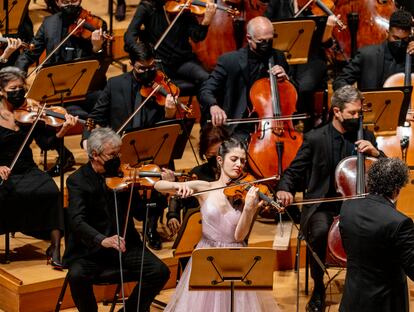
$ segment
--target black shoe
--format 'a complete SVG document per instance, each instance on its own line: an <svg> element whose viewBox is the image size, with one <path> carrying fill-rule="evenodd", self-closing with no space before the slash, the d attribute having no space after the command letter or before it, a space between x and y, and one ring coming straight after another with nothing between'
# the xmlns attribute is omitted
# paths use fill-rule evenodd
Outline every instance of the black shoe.
<svg viewBox="0 0 414 312"><path fill-rule="evenodd" d="M115 14L115 19L118 21L123 21L125 19L126 9L126 5L123 3L118 5L117 6Z"/></svg>
<svg viewBox="0 0 414 312"><path fill-rule="evenodd" d="M162 245L161 238L159 234L156 230L148 230L147 234L147 239L148 247L155 250L160 250L162 249Z"/></svg>
<svg viewBox="0 0 414 312"><path fill-rule="evenodd" d="M72 153L67 156L65 161L63 165L63 171L64 173L70 171L76 163L73 155ZM60 171L61 167L60 162L60 158L59 156L55 164L52 168L48 170L48 174L53 177L56 177L60 175Z"/></svg>
<svg viewBox="0 0 414 312"><path fill-rule="evenodd" d="M64 267L61 261L58 256L56 256L57 251L54 249L58 248L51 245L47 248L46 252L47 260L47 265L49 265L50 264L53 269L57 270L62 271Z"/></svg>
<svg viewBox="0 0 414 312"><path fill-rule="evenodd" d="M306 311L309 312L324 312L325 310L325 293L323 292L316 291L314 290L310 299L306 306Z"/></svg>

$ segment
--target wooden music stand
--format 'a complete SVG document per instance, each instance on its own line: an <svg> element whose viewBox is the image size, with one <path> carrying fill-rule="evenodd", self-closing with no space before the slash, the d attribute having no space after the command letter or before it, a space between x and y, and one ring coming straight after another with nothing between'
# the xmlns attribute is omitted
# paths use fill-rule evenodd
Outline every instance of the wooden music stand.
<svg viewBox="0 0 414 312"><path fill-rule="evenodd" d="M396 135L397 127L404 125L409 102L409 96L411 93L411 87L395 87L391 88L387 88L374 90L366 90L362 91L364 98L363 104L364 114L364 127L372 131L377 135L384 136L389 136Z"/></svg>
<svg viewBox="0 0 414 312"><path fill-rule="evenodd" d="M308 62L308 56L312 38L316 27L316 23L314 19L310 18L300 18L298 19L290 19L272 23L274 28L274 33L273 48L277 49L285 53L287 61L290 65L297 64L304 64Z"/></svg>
<svg viewBox="0 0 414 312"><path fill-rule="evenodd" d="M273 273L275 265L276 255L276 251L269 248L251 248L243 247L241 248L203 248L195 250L192 255L192 266L189 287L190 290L225 290L230 289L231 295L230 311L234 311L234 293L235 289L242 290L273 290Z"/></svg>
<svg viewBox="0 0 414 312"><path fill-rule="evenodd" d="M133 131L122 135L122 143L120 152L121 154L121 162L126 163L133 167L146 163L153 163L160 166L164 166L169 164L175 143L180 132L180 125L176 124L163 126Z"/></svg>
<svg viewBox="0 0 414 312"><path fill-rule="evenodd" d="M0 0L0 32L7 34L14 34L18 32L19 27L22 22L24 15L28 11L29 0ZM5 13L7 8L8 14Z"/></svg>

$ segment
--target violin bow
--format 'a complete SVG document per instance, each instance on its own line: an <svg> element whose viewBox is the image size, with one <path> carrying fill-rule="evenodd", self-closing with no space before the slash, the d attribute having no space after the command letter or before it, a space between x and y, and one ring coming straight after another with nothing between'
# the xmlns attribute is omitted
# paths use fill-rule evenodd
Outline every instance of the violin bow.
<svg viewBox="0 0 414 312"><path fill-rule="evenodd" d="M187 0L185 4L180 10L164 32L156 43L154 47L155 52L156 51L169 32L186 8L190 6L192 0ZM168 18L166 14L167 20L168 22ZM165 8L164 10L164 11L166 15Z"/></svg>
<svg viewBox="0 0 414 312"><path fill-rule="evenodd" d="M298 114L296 115L288 115L277 117L273 117L253 118L243 118L229 119L223 124L228 125L237 124L252 123L259 122L263 120L274 121L281 121L298 120L307 119L311 117L307 114ZM213 122L211 120L207 120L208 124L209 123Z"/></svg>
<svg viewBox="0 0 414 312"><path fill-rule="evenodd" d="M24 140L14 158L9 168L10 168L10 172L14 167L30 137L35 127L39 120L41 115L42 115L47 103L45 101L38 113L31 127ZM0 186L4 183L4 179L0 179Z"/></svg>
<svg viewBox="0 0 414 312"><path fill-rule="evenodd" d="M84 24L86 20L85 19L81 19L78 23L76 27L60 42L44 60L44 61L35 68L27 77L27 78L31 76L34 73L41 69L43 66L56 52L74 33Z"/></svg>

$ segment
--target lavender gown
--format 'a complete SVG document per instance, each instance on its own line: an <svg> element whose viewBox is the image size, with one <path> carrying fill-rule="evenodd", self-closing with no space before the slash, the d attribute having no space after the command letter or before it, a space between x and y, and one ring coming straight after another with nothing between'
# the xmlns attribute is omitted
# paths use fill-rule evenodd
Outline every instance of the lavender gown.
<svg viewBox="0 0 414 312"><path fill-rule="evenodd" d="M228 212L223 214L211 203L211 199L220 195L216 192L211 192L209 196L201 207L202 221L202 237L196 248L225 247L245 247L244 243L235 241L234 235L241 213L233 208ZM164 311L187 312L225 312L229 311L230 303L230 291L189 291L189 282L192 263L192 259L190 259L176 288L176 291ZM235 291L235 311L242 312L280 311L270 291Z"/></svg>

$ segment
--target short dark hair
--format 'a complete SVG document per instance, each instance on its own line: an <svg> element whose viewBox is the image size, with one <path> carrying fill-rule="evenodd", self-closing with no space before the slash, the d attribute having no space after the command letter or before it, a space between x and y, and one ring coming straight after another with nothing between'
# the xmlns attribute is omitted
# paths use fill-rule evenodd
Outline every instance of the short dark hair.
<svg viewBox="0 0 414 312"><path fill-rule="evenodd" d="M402 10L397 10L391 15L389 23L389 28L394 27L409 31L410 31L412 26L413 26L412 16L409 12Z"/></svg>
<svg viewBox="0 0 414 312"><path fill-rule="evenodd" d="M213 126L212 122L207 124L207 125L203 127L200 131L199 148L199 155L202 160L205 160L205 155L208 149L213 145L220 143L229 138L228 132L222 127L220 126Z"/></svg>
<svg viewBox="0 0 414 312"><path fill-rule="evenodd" d="M368 171L367 184L369 192L372 193L388 196L388 197L392 196L395 191L399 191L401 188L407 184L409 176L409 168L401 159L397 158L381 158L374 162Z"/></svg>
<svg viewBox="0 0 414 312"><path fill-rule="evenodd" d="M235 138L230 138L230 139L223 141L219 149L218 154L220 156L224 159L226 154L228 154L232 149L236 148L240 148L244 150L247 154L247 148L245 144L241 141Z"/></svg>
<svg viewBox="0 0 414 312"><path fill-rule="evenodd" d="M332 96L331 101L331 106L334 107L338 107L341 111L345 108L345 104L353 102L358 100L362 100L363 96L361 92L356 88L350 85L346 85L336 90Z"/></svg>
<svg viewBox="0 0 414 312"><path fill-rule="evenodd" d="M154 58L154 53L153 46L148 43L142 42L138 42L132 46L129 50L129 57L132 64L135 64L136 61L143 62L147 61Z"/></svg>

